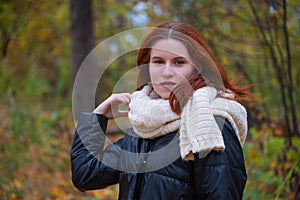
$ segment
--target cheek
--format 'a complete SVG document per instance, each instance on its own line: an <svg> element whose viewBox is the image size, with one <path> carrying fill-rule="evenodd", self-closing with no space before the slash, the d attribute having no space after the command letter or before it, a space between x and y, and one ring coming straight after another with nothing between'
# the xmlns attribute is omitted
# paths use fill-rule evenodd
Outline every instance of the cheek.
<svg viewBox="0 0 300 200"><path fill-rule="evenodd" d="M187 67L182 69L178 72L178 73L181 78L184 79L188 80L192 78L192 77L195 73L195 71L194 67L190 66Z"/></svg>
<svg viewBox="0 0 300 200"><path fill-rule="evenodd" d="M153 82L158 76L160 74L158 69L153 67L149 67L149 72L151 81Z"/></svg>

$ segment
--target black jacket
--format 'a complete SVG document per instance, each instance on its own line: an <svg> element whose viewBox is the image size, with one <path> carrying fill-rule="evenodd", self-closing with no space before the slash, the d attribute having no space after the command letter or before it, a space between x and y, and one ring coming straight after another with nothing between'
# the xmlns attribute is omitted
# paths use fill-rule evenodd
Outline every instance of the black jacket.
<svg viewBox="0 0 300 200"><path fill-rule="evenodd" d="M247 178L244 163L243 153L239 142L230 124L223 117L215 117L218 124L221 129L226 147L224 151L212 151L201 160L198 155L194 153L195 161L185 161L180 158L179 145L179 133L175 132L153 139L144 139L137 136L132 129L128 129L125 137L112 144L107 145L105 139L105 132L107 124L107 117L91 113L81 113L78 123L71 152L72 172L72 180L74 185L81 191L105 188L110 185L119 183L119 199L124 199L161 200L168 199L172 200L183 199L231 199L236 200L241 199Z"/></svg>

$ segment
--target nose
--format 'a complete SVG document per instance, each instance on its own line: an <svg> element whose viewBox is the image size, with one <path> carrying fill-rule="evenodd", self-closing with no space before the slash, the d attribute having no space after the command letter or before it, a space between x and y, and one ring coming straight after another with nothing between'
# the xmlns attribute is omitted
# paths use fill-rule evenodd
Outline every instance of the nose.
<svg viewBox="0 0 300 200"><path fill-rule="evenodd" d="M166 62L165 66L164 66L162 71L162 75L166 77L170 77L174 75L174 72L172 68L172 63L170 62Z"/></svg>

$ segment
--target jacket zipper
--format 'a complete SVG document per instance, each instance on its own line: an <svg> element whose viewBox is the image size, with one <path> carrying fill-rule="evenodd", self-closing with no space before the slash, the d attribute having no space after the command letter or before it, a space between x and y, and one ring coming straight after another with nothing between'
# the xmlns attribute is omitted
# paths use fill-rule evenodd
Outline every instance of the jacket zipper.
<svg viewBox="0 0 300 200"><path fill-rule="evenodd" d="M149 140L148 142L147 149L147 153L145 153L143 158L142 161L143 162L139 162L139 166L137 168L137 172L136 177L137 175L135 190L135 194L134 199L141 199L140 189L142 188L141 184L144 178L144 173L140 173L140 169L144 168L148 159L152 152L154 144L153 140Z"/></svg>

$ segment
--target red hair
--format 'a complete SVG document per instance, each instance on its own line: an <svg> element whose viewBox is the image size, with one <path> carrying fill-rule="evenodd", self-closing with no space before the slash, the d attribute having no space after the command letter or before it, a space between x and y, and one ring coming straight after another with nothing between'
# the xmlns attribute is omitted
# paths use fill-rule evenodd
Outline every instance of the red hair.
<svg viewBox="0 0 300 200"><path fill-rule="evenodd" d="M225 92L229 91L235 95L234 100L249 99L254 96L247 91L250 86L241 87L229 81L225 70L213 55L205 42L197 31L191 26L187 24L179 22L168 22L170 23L165 23L158 26L148 35L144 39L139 50L137 58L137 64L139 67L139 73L137 83L137 90L142 89L144 85L151 83L149 71L151 48L156 42L162 39L167 39L171 38L179 41L183 43L187 49L191 59L189 62L191 62L195 68L195 73L191 79L187 83L182 83L176 87L174 91L172 91L169 97L170 106L174 112L180 114L183 107L192 95L195 90L208 85L215 87L217 90Z"/></svg>

